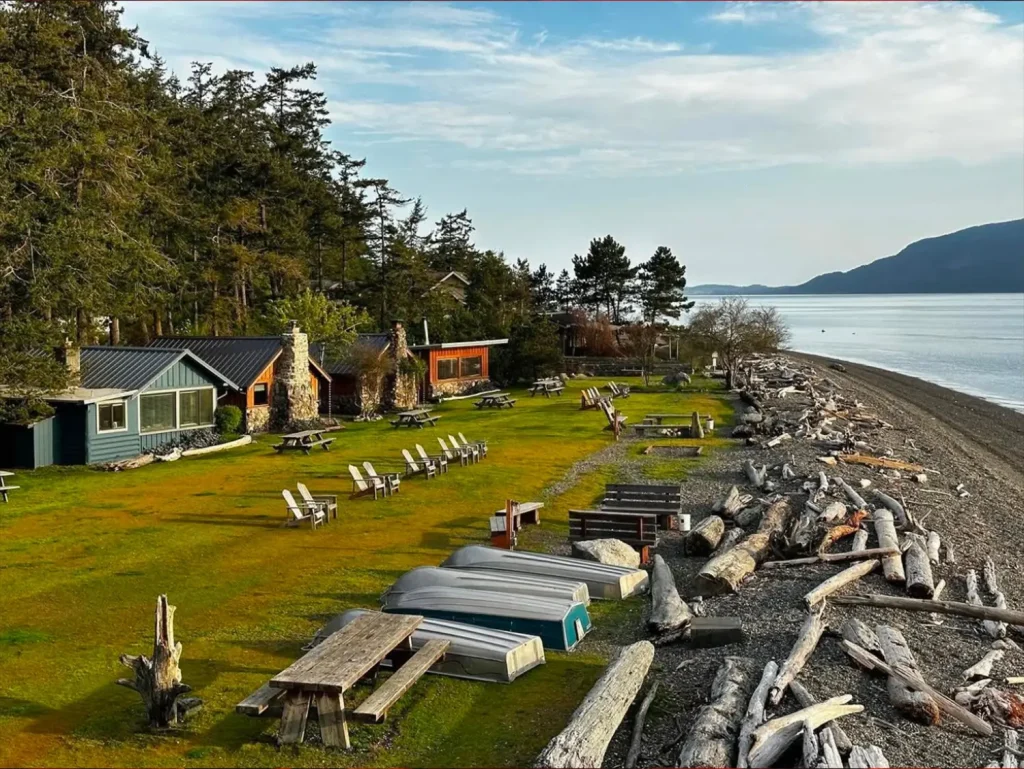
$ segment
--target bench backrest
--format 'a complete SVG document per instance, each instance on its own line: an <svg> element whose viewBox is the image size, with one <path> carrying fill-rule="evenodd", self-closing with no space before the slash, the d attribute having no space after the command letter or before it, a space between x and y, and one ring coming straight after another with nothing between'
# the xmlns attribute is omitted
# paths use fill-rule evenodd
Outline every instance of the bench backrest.
<svg viewBox="0 0 1024 769"><path fill-rule="evenodd" d="M292 514L295 519L299 520L303 519L305 515L296 502L289 489L282 490L282 495L286 502L288 509Z"/></svg>
<svg viewBox="0 0 1024 769"><path fill-rule="evenodd" d="M350 464L348 467L350 474L357 488L361 491L366 491L369 487L356 466Z"/></svg>
<svg viewBox="0 0 1024 769"><path fill-rule="evenodd" d="M610 538L619 539L635 547L656 544L658 536L657 513L627 513L597 510L569 510L569 541L578 541Z"/></svg>
<svg viewBox="0 0 1024 769"><path fill-rule="evenodd" d="M665 494L681 496L681 486L669 484L606 484L606 495L627 493L633 495L650 495L654 496L667 495Z"/></svg>
<svg viewBox="0 0 1024 769"><path fill-rule="evenodd" d="M414 472L418 472L419 468L416 462L408 450L403 448L402 451L403 456L409 468L411 468Z"/></svg>

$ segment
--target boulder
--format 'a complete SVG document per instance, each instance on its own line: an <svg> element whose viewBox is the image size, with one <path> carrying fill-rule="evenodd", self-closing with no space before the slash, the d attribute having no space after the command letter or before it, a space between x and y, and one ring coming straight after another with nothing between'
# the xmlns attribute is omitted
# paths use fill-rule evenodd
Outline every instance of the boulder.
<svg viewBox="0 0 1024 769"><path fill-rule="evenodd" d="M569 377L568 374L567 374L563 372L559 374L559 378L563 383L568 381Z"/></svg>
<svg viewBox="0 0 1024 769"><path fill-rule="evenodd" d="M573 543L573 556L579 558L604 564L632 568L640 568L640 554L630 546L618 539L600 539Z"/></svg>

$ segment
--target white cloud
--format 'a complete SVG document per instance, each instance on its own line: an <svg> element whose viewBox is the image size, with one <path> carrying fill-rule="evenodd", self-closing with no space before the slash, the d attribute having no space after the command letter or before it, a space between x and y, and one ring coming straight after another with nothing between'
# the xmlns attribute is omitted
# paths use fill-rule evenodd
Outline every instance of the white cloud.
<svg viewBox="0 0 1024 769"><path fill-rule="evenodd" d="M554 41L544 29L532 34L493 9L432 3L355 5L313 4L208 6L187 4L205 23L189 25L180 4L163 3L129 14L137 19L161 53L170 42L172 65L187 58L212 59L204 51L254 67L316 60L336 124L349 134L375 141L430 141L466 148L463 166L530 174L625 175L815 163L837 165L945 159L968 164L1021 155L1024 136L1024 30L968 3L830 3L730 4L709 18L723 24L776 24L811 34L816 43L803 49L744 55L719 55L687 40L609 37ZM374 99L352 89L368 84L386 87Z"/></svg>

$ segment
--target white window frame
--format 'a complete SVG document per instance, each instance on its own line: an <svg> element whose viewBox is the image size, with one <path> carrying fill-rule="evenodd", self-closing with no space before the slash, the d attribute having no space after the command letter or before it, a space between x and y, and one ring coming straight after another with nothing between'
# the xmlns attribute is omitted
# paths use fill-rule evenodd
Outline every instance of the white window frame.
<svg viewBox="0 0 1024 769"><path fill-rule="evenodd" d="M214 413L218 404L217 390L216 386L201 386L197 387L169 388L169 389L146 391L139 394L139 404L137 421L140 435L154 435L163 433L188 431L202 429L207 429L214 426L215 422L199 425L184 427L180 425L181 419L180 396L181 392L189 392L199 390L212 390ZM175 393L175 426L170 429L145 432L141 427L141 400L143 396L164 394Z"/></svg>
<svg viewBox="0 0 1024 769"><path fill-rule="evenodd" d="M95 403L96 409L96 431L98 435L104 435L124 432L128 432L128 401L125 399L119 399ZM122 404L124 411L124 426L120 428L109 429L105 430L100 428L100 409L102 406Z"/></svg>

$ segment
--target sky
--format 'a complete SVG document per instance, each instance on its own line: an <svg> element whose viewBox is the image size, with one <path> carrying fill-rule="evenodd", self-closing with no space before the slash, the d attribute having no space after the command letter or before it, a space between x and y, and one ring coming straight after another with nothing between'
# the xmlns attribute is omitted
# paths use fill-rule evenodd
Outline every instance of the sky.
<svg viewBox="0 0 1024 769"><path fill-rule="evenodd" d="M319 69L315 87L328 95L333 147L367 161L366 174L386 178L406 196L422 196L431 221L468 207L478 245L560 271L596 237L613 234L637 263L665 244L686 264L689 283L790 284L893 254L912 241L984 223L1024 217L1024 2L712 2L489 2L125 2L125 17L183 80L193 60L259 72L314 61Z"/></svg>

